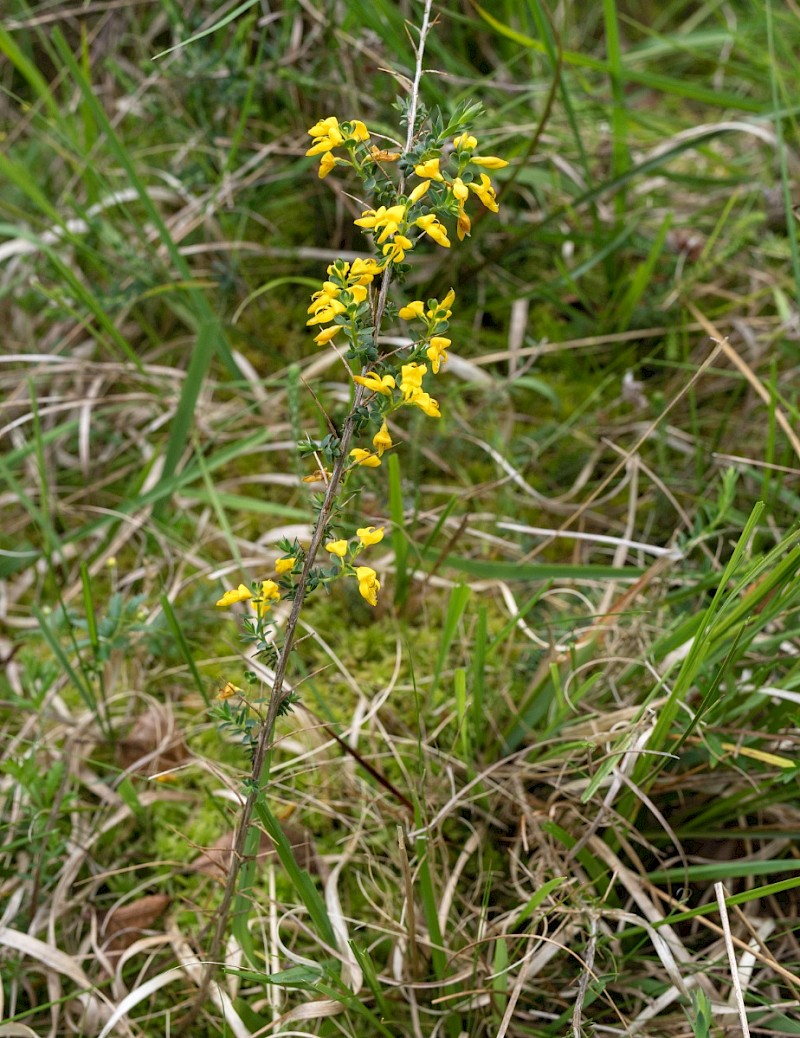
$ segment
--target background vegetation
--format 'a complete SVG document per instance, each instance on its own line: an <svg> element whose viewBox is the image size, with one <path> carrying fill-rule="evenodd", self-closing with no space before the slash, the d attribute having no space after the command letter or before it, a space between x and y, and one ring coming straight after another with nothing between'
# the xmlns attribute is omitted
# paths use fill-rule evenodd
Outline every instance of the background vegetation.
<svg viewBox="0 0 800 1038"><path fill-rule="evenodd" d="M506 158L499 218L476 222L468 249L413 257L408 298L458 291L441 423L408 421L403 450L366 485L353 513L394 530L378 563L384 587L377 612L344 586L310 600L292 675L302 706L281 722L272 807L320 897L321 918L310 916L308 887L265 840L229 944L229 966L190 1034L526 1036L800 1034L798 703L800 699L798 248L792 205L796 179L800 12L795 2L566 2L442 0L428 49L422 99L448 111L467 98L484 102L480 144ZM37 2L13 0L3 22L0 175L0 637L3 761L0 843L2 1035L177 1034L197 985L247 760L207 712L217 688L260 664L242 659L234 621L213 608L223 588L271 571L280 537L307 537L312 506L293 443L347 409L346 380L335 352L313 348L304 312L328 262L368 251L346 179L317 180L305 130L331 113L398 137L394 100L414 64L406 22L419 23L418 2Z"/></svg>

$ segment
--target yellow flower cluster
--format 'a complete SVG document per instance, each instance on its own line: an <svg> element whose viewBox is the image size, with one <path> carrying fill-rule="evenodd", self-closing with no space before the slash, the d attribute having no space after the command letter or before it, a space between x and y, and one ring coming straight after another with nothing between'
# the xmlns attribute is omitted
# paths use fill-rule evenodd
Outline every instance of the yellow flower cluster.
<svg viewBox="0 0 800 1038"><path fill-rule="evenodd" d="M444 247L451 247L446 228L433 213L423 214L414 217L412 213L414 206L424 197L431 183L425 182L414 189L406 200L388 208L384 206L363 212L361 218L354 221L356 225L372 231L376 236L376 243L382 246L383 264L403 262L407 251L413 249L414 241L408 236L416 227Z"/></svg>
<svg viewBox="0 0 800 1038"><path fill-rule="evenodd" d="M352 161L332 155L333 150L345 146L352 153L356 145L369 140L369 133L364 123L359 120L354 120L340 124L335 115L321 120L308 130L308 134L313 137L312 146L306 152L307 156L321 155L318 174L320 178L326 177L336 165L353 165Z"/></svg>
<svg viewBox="0 0 800 1038"><path fill-rule="evenodd" d="M427 310L422 300L415 300L399 310L399 318L408 321L422 321L425 325L425 331L422 341L426 346L426 354L431 363L434 374L438 374L441 364L447 361L447 349L451 344L451 339L441 334L447 330L449 317L453 314L451 308L455 298L455 293L452 287L443 300Z"/></svg>
<svg viewBox="0 0 800 1038"><path fill-rule="evenodd" d="M469 165L492 169L501 169L508 165L507 161L494 156L482 156L474 154L474 150L477 146L477 137L464 133L454 138L455 155L458 162L458 173L454 178L440 171L440 157L430 158L414 166L414 173L424 181L420 186L426 191L431 181L443 183L458 205L457 232L458 240L463 240L471 231L471 221L466 212L465 205L472 191L485 207L495 213L499 211L495 190L488 175L481 173L477 182L470 179L466 180L462 178Z"/></svg>
<svg viewBox="0 0 800 1038"><path fill-rule="evenodd" d="M348 539L341 539L327 543L324 548L333 556L339 559L344 573L355 576L358 582L359 592L366 601L373 607L377 605L377 594L381 586L374 569L364 566L354 566L353 562L360 552L365 548L380 542L384 536L384 528L377 528L372 526L357 529L356 534L358 541L353 545ZM348 555L350 560L345 561Z"/></svg>
<svg viewBox="0 0 800 1038"><path fill-rule="evenodd" d="M369 190L383 177L379 198L395 203L364 210L354 224L373 234L377 258L336 261L327 268L327 279L311 298L306 325L315 331L315 343L325 346L343 331L351 347L344 362L357 358L362 370L353 380L373 396L351 413L351 420L381 422L372 439L372 450L356 446L349 451L353 466L380 467L383 454L394 447L387 420L397 409L413 405L432 418L441 418L439 404L422 385L430 369L436 376L447 361L451 340L447 334L456 292L451 288L442 300L413 300L398 311L399 319L419 325L419 332L410 350L392 364L392 354L381 356L378 348L379 316L387 297L389 265L402 263L416 244L426 236L443 249L452 247L444 220L457 214L456 231L459 241L470 234L472 223L465 206L473 194L487 210L498 212L496 190L485 170L501 169L509 163L494 156L477 154L478 139L465 131L454 137L446 159L444 137L430 137L410 154L386 151L371 144L369 131L361 120L340 121L329 115L307 130L313 140L305 155L320 156L318 175L323 179L338 165L352 167ZM282 542L287 554L275 562L276 578L227 590L215 604L222 608L249 601L258 621L246 623L248 631L262 635L262 622L276 601L296 595L302 569L311 565L303 549ZM384 540L384 527L367 526L357 529L354 537L330 540L324 547L334 565L331 569L311 571L310 589L341 576L354 577L363 600L375 608L381 583L374 568L358 564L360 552ZM325 468L337 455L337 438L334 434L321 441L317 470L303 481L328 483L332 474ZM406 194L396 189L392 195L390 175L382 166L401 160L403 184L412 167L419 182ZM386 274L379 306L370 297L370 286L379 274ZM218 700L245 694L230 680L218 691Z"/></svg>
<svg viewBox="0 0 800 1038"><path fill-rule="evenodd" d="M322 289L313 294L307 313L311 314L306 326L326 324L317 334L314 341L320 346L330 342L345 324L356 319L360 305L367 299L367 287L381 270L381 266L374 260L357 258L351 264L340 260L326 268L329 279L323 283Z"/></svg>
<svg viewBox="0 0 800 1038"><path fill-rule="evenodd" d="M280 588L275 581L269 579L261 582L260 589L256 595L245 585L240 583L237 588L228 591L216 602L216 606L224 608L245 601L252 600L253 608L258 616L263 616L270 610L272 603L282 598Z"/></svg>
<svg viewBox="0 0 800 1038"><path fill-rule="evenodd" d="M442 301L430 300L428 306L421 300L415 300L398 310L401 320L422 322L424 331L417 344L410 360L400 366L399 381L391 374L382 375L374 370L354 377L354 381L372 393L389 398L384 416L405 405L415 406L431 417L442 417L438 402L423 387L423 379L429 370L426 364L415 362L423 348L434 374L438 374L441 365L447 361L447 352L452 340L442 333L448 329L448 321L452 314L451 308L455 298L455 291L451 288ZM373 452L358 447L351 450L350 455L355 465L379 467L384 451L393 447L385 416L380 430L373 438Z"/></svg>
<svg viewBox="0 0 800 1038"><path fill-rule="evenodd" d="M280 600L282 596L280 585L270 578L262 581L256 594L244 584L240 583L237 588L226 591L216 603L216 607L225 608L246 601L251 601L254 610L259 617L263 617L271 609L272 603ZM275 564L275 571L278 576L283 576L292 572L301 556L289 556L278 559Z"/></svg>

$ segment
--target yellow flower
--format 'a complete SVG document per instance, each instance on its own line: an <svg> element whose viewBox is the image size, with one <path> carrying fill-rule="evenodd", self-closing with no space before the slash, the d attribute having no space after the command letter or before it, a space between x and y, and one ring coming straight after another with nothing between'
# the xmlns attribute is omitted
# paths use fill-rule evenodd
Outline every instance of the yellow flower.
<svg viewBox="0 0 800 1038"><path fill-rule="evenodd" d="M441 417L438 402L434 399L425 391L419 389L412 394L408 402L420 408L428 416L437 418Z"/></svg>
<svg viewBox="0 0 800 1038"><path fill-rule="evenodd" d="M445 309L449 309L452 305L455 299L455 292L452 286L451 288L443 299L439 305Z"/></svg>
<svg viewBox="0 0 800 1038"><path fill-rule="evenodd" d="M373 445L377 451L380 458L385 450L389 449L393 446L386 421L384 420L380 429L373 438Z"/></svg>
<svg viewBox="0 0 800 1038"><path fill-rule="evenodd" d="M331 154L330 150L322 155L318 171L318 177L321 179L325 178L333 169L338 164L344 164L344 160L338 159Z"/></svg>
<svg viewBox="0 0 800 1038"><path fill-rule="evenodd" d="M357 579L359 584L359 592L366 601L373 607L377 605L377 594L381 586L375 571L369 567L360 566L355 569Z"/></svg>
<svg viewBox="0 0 800 1038"><path fill-rule="evenodd" d="M313 137L324 136L328 134L332 128L338 130L339 125L336 117L332 116L320 120L306 132Z"/></svg>
<svg viewBox="0 0 800 1038"><path fill-rule="evenodd" d="M254 607L258 615L261 616L268 612L273 601L279 601L281 598L281 591L278 585L275 581L270 579L262 581L260 593L258 597L254 602Z"/></svg>
<svg viewBox="0 0 800 1038"><path fill-rule="evenodd" d="M416 392L421 391L422 381L423 376L427 373L427 366L422 364L411 363L401 366L401 378L400 389L403 394L404 400L409 401Z"/></svg>
<svg viewBox="0 0 800 1038"><path fill-rule="evenodd" d="M347 135L347 139L354 139L361 142L368 140L370 135L364 123L359 120L351 120L350 123L351 129Z"/></svg>
<svg viewBox="0 0 800 1038"><path fill-rule="evenodd" d="M374 392L389 396L391 395L391 390L395 388L395 379L390 375L380 377L376 372L370 372L365 376L354 376L355 382Z"/></svg>
<svg viewBox="0 0 800 1038"><path fill-rule="evenodd" d="M237 694L241 694L243 690L228 680L223 688L219 689L215 699L220 700L226 700Z"/></svg>
<svg viewBox="0 0 800 1038"><path fill-rule="evenodd" d="M338 120L334 116L321 120L307 132L314 138L311 148L307 150L306 155L311 156L328 152L344 143L344 139L340 130Z"/></svg>
<svg viewBox="0 0 800 1038"><path fill-rule="evenodd" d="M357 283L348 287L347 291L352 298L352 301L356 304L360 304L367 298L368 292L367 287Z"/></svg>
<svg viewBox="0 0 800 1038"><path fill-rule="evenodd" d="M439 170L440 158L433 158L415 166L414 171L417 176L426 179L442 181L443 177Z"/></svg>
<svg viewBox="0 0 800 1038"><path fill-rule="evenodd" d="M435 336L431 338L426 354L430 361L433 373L438 374L441 363L446 363L448 357L446 350L451 344L451 340L445 337Z"/></svg>
<svg viewBox="0 0 800 1038"><path fill-rule="evenodd" d="M341 540L333 541L325 545L325 550L341 559L347 554L348 546L348 541L342 538Z"/></svg>
<svg viewBox="0 0 800 1038"><path fill-rule="evenodd" d="M480 166L491 169L500 169L505 167L509 164L508 161L502 159L494 156L473 156L469 159L471 163Z"/></svg>
<svg viewBox="0 0 800 1038"><path fill-rule="evenodd" d="M354 221L355 225L363 227L367 229L374 229L379 221L382 219L386 212L386 207L382 206L377 210L367 210L362 213L362 216Z"/></svg>
<svg viewBox="0 0 800 1038"><path fill-rule="evenodd" d="M458 240L463 241L465 237L470 235L471 231L471 221L462 205L458 210L457 229Z"/></svg>
<svg viewBox="0 0 800 1038"><path fill-rule="evenodd" d="M481 184L471 183L467 186L475 193L486 208L495 213L499 211L499 207L496 199L495 190L491 183L490 178L485 174L481 174Z"/></svg>
<svg viewBox="0 0 800 1038"><path fill-rule="evenodd" d="M382 464L380 458L377 454L366 450L362 448L355 448L350 451L350 457L354 459L354 464L366 467L378 467Z"/></svg>
<svg viewBox="0 0 800 1038"><path fill-rule="evenodd" d="M282 575L293 570L296 561L296 557L286 557L277 560L275 564L275 570L278 575Z"/></svg>
<svg viewBox="0 0 800 1038"><path fill-rule="evenodd" d="M239 584L237 588L226 592L221 599L216 602L216 607L226 607L252 598L252 591L243 584Z"/></svg>
<svg viewBox="0 0 800 1038"><path fill-rule="evenodd" d="M440 223L435 215L431 213L416 219L414 223L418 226L434 240L438 244L444 247L449 248L451 244L447 236L447 231L444 225Z"/></svg>
<svg viewBox="0 0 800 1038"><path fill-rule="evenodd" d="M323 306L315 312L314 316L306 322L307 326L326 323L333 320L334 317L346 311L346 307L337 299L332 299L328 306Z"/></svg>
<svg viewBox="0 0 800 1038"><path fill-rule="evenodd" d="M357 258L353 262L349 269L348 280L349 284L354 285L367 285L371 283L375 276L381 272L382 268L374 259L367 259Z"/></svg>
<svg viewBox="0 0 800 1038"><path fill-rule="evenodd" d="M393 240L385 244L382 250L387 262L400 263L405 259L405 252L413 247L413 243L407 238L400 234L396 234Z"/></svg>
<svg viewBox="0 0 800 1038"><path fill-rule="evenodd" d="M314 341L319 345L324 345L333 339L333 338L341 329L341 325L332 325L324 329L323 329L315 336Z"/></svg>
<svg viewBox="0 0 800 1038"><path fill-rule="evenodd" d="M353 222L357 225L369 229L381 231L377 239L378 244L383 244L388 238L396 233L405 217L406 209L404 205L398 205L387 208L382 206L377 210L366 210L361 217Z"/></svg>
<svg viewBox="0 0 800 1038"><path fill-rule="evenodd" d="M384 537L384 528L377 528L370 526L363 528L357 529L356 533L362 545L366 547L379 543Z"/></svg>
<svg viewBox="0 0 800 1038"><path fill-rule="evenodd" d="M467 186L460 177L456 177L450 186L452 193L457 200L462 203L468 199L469 195L469 191Z"/></svg>
<svg viewBox="0 0 800 1038"><path fill-rule="evenodd" d="M403 320L410 320L423 317L425 307L423 301L419 300L415 300L410 303L399 310L398 315Z"/></svg>
<svg viewBox="0 0 800 1038"><path fill-rule="evenodd" d="M429 180L424 180L413 190L409 196L409 203L414 204L420 200L427 192L430 187L431 181Z"/></svg>
<svg viewBox="0 0 800 1038"><path fill-rule="evenodd" d="M477 138L465 132L465 133L455 137L453 141L455 147L459 150L473 150L477 145Z"/></svg>
<svg viewBox="0 0 800 1038"><path fill-rule="evenodd" d="M322 289L314 293L311 298L311 302L306 312L311 314L315 314L320 310L331 305L332 302L337 299L340 291L339 287L331 282L324 282Z"/></svg>

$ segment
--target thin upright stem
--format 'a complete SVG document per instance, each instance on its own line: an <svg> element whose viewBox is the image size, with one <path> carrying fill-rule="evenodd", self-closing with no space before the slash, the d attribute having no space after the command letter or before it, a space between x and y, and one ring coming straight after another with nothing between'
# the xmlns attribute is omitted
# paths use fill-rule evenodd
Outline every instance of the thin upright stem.
<svg viewBox="0 0 800 1038"><path fill-rule="evenodd" d="M414 136L421 81L423 71L422 64L427 36L431 28L430 15L433 0L425 0L422 20L419 31L419 38L415 56L415 73L412 85L411 94L408 110L408 122L407 127L406 150L410 149Z"/></svg>
<svg viewBox="0 0 800 1038"><path fill-rule="evenodd" d="M243 804L234 842L225 887L199 988L190 1011L182 1022L181 1032L186 1033L204 1003L223 948L256 803L263 794L276 721L288 693L283 686L311 571L331 517L349 458L349 450L355 430L356 418L365 390L358 384L354 397L353 405L344 423L339 442L339 453L334 465L306 554L295 597L284 630L283 646L278 657L266 716L260 730L252 765L248 794ZM431 27L430 14L433 0L425 0L415 57L415 71L408 110L406 150L410 148L413 141L418 108L425 42ZM387 265L383 274L377 300L373 310L374 337L377 343L385 310L391 278L391 265Z"/></svg>

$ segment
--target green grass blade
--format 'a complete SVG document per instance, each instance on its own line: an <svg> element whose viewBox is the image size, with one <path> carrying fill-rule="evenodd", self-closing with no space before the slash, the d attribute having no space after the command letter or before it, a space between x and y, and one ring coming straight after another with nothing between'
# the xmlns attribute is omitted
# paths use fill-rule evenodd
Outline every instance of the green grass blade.
<svg viewBox="0 0 800 1038"><path fill-rule="evenodd" d="M459 585L451 591L443 624L439 639L439 650L430 692L431 698L434 699L446 658L471 595L470 587L463 585Z"/></svg>
<svg viewBox="0 0 800 1038"><path fill-rule="evenodd" d="M255 806L255 812L275 846L278 857L296 893L306 908L321 939L331 947L336 947L335 935L325 904L316 889L308 872L300 867L291 846L278 821L263 800L258 799Z"/></svg>
<svg viewBox="0 0 800 1038"><path fill-rule="evenodd" d="M186 639L181 626L174 611L172 604L166 594L161 594L159 599L164 617L183 658L187 665L196 687L207 708L211 705L205 681L200 674L194 659L194 655Z"/></svg>

